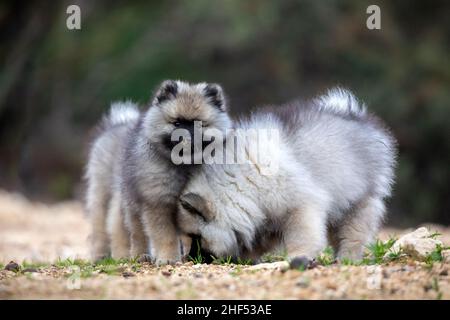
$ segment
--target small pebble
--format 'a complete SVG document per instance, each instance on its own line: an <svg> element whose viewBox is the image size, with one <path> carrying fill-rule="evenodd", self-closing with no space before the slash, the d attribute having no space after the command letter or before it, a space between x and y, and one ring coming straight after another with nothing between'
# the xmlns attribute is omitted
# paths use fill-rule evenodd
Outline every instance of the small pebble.
<svg viewBox="0 0 450 320"><path fill-rule="evenodd" d="M335 290L337 289L337 285L334 283L328 282L330 283L328 283L324 286L327 286L325 287L331 290Z"/></svg>
<svg viewBox="0 0 450 320"><path fill-rule="evenodd" d="M169 277L173 274L169 271L164 270L162 272L161 270L161 274L164 276Z"/></svg>
<svg viewBox="0 0 450 320"><path fill-rule="evenodd" d="M301 269L305 270L308 269L309 266L311 262L312 261L305 256L299 256L294 258L290 261L290 268L293 269Z"/></svg>
<svg viewBox="0 0 450 320"><path fill-rule="evenodd" d="M136 276L134 273L125 271L125 272L122 273L122 276L126 278L132 277Z"/></svg>
<svg viewBox="0 0 450 320"><path fill-rule="evenodd" d="M299 279L295 284L296 286L304 288L308 287L310 283L310 280L307 278L303 277Z"/></svg>
<svg viewBox="0 0 450 320"><path fill-rule="evenodd" d="M15 262L14 261L10 261L4 268L4 269L9 271L18 272L20 270L20 266Z"/></svg>

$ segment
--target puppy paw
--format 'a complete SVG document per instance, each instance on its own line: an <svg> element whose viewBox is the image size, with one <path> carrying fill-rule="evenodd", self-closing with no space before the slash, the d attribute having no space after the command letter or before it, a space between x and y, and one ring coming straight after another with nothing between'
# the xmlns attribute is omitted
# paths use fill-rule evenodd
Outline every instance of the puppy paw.
<svg viewBox="0 0 450 320"><path fill-rule="evenodd" d="M176 242L165 244L165 246L156 247L156 246L152 248L152 255L154 255L154 262L157 266L168 265L168 264L173 265L177 262L182 262L182 257L180 253L180 243L178 238Z"/></svg>
<svg viewBox="0 0 450 320"><path fill-rule="evenodd" d="M154 263L155 263L156 266L170 265L174 265L178 262L181 262L181 259L179 258L156 258Z"/></svg>
<svg viewBox="0 0 450 320"><path fill-rule="evenodd" d="M146 263L144 262L152 263L153 261L152 262L152 257L148 254L140 254L138 257L137 262L140 263Z"/></svg>
<svg viewBox="0 0 450 320"><path fill-rule="evenodd" d="M191 249L192 242L192 238L191 237L186 235L182 235L179 240L180 246L180 251L182 258L183 262L185 260L187 261L189 257L189 253Z"/></svg>

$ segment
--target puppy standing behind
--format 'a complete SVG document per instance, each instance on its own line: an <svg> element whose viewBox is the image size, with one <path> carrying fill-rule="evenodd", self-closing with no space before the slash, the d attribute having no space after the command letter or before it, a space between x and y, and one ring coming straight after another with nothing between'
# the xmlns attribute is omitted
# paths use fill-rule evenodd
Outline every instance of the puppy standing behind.
<svg viewBox="0 0 450 320"><path fill-rule="evenodd" d="M226 112L224 95L219 85L202 83L193 85L179 81L165 81L160 87L151 105L145 113L140 113L136 105L130 102L113 104L109 115L104 120L100 134L94 142L91 150L86 173L88 185L86 206L92 220L92 258L97 259L110 255L115 258L149 254L157 264L172 263L181 259L183 254L174 220L179 196L194 166L173 164L171 160L171 149L177 142L171 141L172 130L183 128L194 134L194 121L202 121L203 126L224 131L232 125Z"/></svg>
<svg viewBox="0 0 450 320"><path fill-rule="evenodd" d="M203 165L200 172L189 181L180 198L179 227L187 234L201 237L201 247L216 256L243 256L257 259L263 253L283 245L289 257L304 256L314 258L327 244L327 236L341 258L360 259L364 248L376 235L385 212L384 198L389 197L394 176L395 154L395 141L377 117L367 113L365 109L350 92L340 89L335 89L308 104L296 103L255 113L249 119L236 125L236 129L274 129L279 131L280 142L268 141L259 147L259 156L266 159L275 155L279 157L278 171L272 175L261 174L261 166L249 156L250 164ZM237 148L237 154L249 154L248 148L258 142L251 141L242 148ZM242 138L243 131L237 131L235 136Z"/></svg>

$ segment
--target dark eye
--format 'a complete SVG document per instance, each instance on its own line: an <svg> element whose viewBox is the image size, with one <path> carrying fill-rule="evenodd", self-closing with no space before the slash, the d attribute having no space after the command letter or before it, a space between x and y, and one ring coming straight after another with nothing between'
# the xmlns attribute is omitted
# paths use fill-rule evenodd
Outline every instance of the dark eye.
<svg viewBox="0 0 450 320"><path fill-rule="evenodd" d="M200 217L201 218L206 221L206 219L200 211L199 211L190 204L188 202L181 200L180 202L183 208L190 213L194 215L196 215Z"/></svg>
<svg viewBox="0 0 450 320"><path fill-rule="evenodd" d="M181 123L178 121L174 121L173 124L175 127L180 127Z"/></svg>

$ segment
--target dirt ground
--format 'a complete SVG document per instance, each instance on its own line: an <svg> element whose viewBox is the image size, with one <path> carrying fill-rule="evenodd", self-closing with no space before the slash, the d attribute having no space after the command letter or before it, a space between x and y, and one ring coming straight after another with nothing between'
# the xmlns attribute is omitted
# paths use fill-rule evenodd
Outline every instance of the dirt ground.
<svg viewBox="0 0 450 320"><path fill-rule="evenodd" d="M89 226L79 202L68 202L50 206L30 202L21 196L0 191L0 263L5 265L11 261L19 262L45 262L49 266L36 268L27 272L0 271L0 299L132 299L136 298L151 299L450 299L450 264L448 260L430 265L423 262L413 261L392 262L388 264L369 266L348 266L342 265L320 266L306 271L286 270L277 263L266 266L213 265L186 263L173 266L156 267L145 263L138 266L125 263L119 267L119 273L111 274L95 272L87 277L77 276L73 266L62 267L50 266L57 259L75 258L88 259L88 242ZM450 228L431 224L429 228L442 234L440 238L446 246L450 244ZM405 230L385 229L380 233L381 240L393 235L400 235L413 229Z"/></svg>

